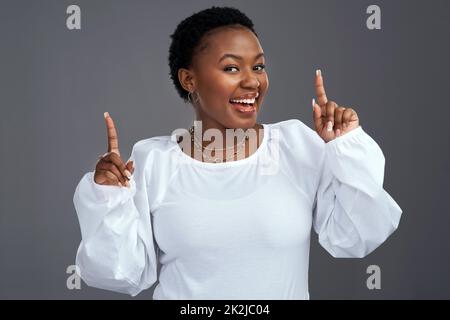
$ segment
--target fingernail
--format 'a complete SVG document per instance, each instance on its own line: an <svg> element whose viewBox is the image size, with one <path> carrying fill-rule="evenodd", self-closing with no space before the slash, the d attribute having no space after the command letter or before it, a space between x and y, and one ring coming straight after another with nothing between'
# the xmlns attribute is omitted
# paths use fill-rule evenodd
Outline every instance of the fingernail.
<svg viewBox="0 0 450 320"><path fill-rule="evenodd" d="M107 119L105 118L109 117L109 113L108 112L104 112L104 118Z"/></svg>
<svg viewBox="0 0 450 320"><path fill-rule="evenodd" d="M321 76L321 71L322 70L318 69L317 68L316 73L317 76Z"/></svg>
<svg viewBox="0 0 450 320"><path fill-rule="evenodd" d="M123 187L122 183L120 182L117 183L120 185L118 186Z"/></svg>
<svg viewBox="0 0 450 320"><path fill-rule="evenodd" d="M312 108L314 112L315 101L314 97L312 100Z"/></svg>
<svg viewBox="0 0 450 320"><path fill-rule="evenodd" d="M128 178L131 178L131 172L130 174L129 170L125 169L127 170L124 170L125 173Z"/></svg>
<svg viewBox="0 0 450 320"><path fill-rule="evenodd" d="M125 182L126 187L130 187L130 185L128 181Z"/></svg>
<svg viewBox="0 0 450 320"><path fill-rule="evenodd" d="M328 121L327 126L327 131L330 132L332 131L332 126L333 126L331 121Z"/></svg>

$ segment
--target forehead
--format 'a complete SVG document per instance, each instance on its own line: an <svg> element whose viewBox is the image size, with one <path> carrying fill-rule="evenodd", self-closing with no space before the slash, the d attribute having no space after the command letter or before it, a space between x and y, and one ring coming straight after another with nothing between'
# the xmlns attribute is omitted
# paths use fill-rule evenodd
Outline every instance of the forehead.
<svg viewBox="0 0 450 320"><path fill-rule="evenodd" d="M234 28L226 27L221 27L213 30L203 38L199 48L200 48L198 54L203 59L214 59L218 60L224 53L232 53L245 57L253 58L256 53L262 52L262 49L258 39L254 33L248 29L243 27Z"/></svg>

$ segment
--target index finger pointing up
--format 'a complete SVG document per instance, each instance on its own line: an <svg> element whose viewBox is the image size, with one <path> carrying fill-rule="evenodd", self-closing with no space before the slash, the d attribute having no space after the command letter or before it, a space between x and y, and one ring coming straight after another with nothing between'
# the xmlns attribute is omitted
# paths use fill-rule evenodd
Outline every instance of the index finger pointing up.
<svg viewBox="0 0 450 320"><path fill-rule="evenodd" d="M110 116L108 112L105 112L104 115L106 123L107 128L108 144L108 152L113 152L119 155L120 156L117 133L113 120Z"/></svg>
<svg viewBox="0 0 450 320"><path fill-rule="evenodd" d="M318 70L316 70L316 80L315 78L316 95L318 100L318 104L321 106L325 105L328 102L324 87L322 74L320 69Z"/></svg>

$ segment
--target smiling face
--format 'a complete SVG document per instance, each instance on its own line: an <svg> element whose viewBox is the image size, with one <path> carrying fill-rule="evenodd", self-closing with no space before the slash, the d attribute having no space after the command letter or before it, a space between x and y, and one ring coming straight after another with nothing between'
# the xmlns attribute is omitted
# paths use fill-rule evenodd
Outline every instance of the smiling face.
<svg viewBox="0 0 450 320"><path fill-rule="evenodd" d="M203 129L212 128L222 129L227 128L254 128L256 124L256 119L269 85L268 77L264 67L265 62L262 49L258 39L253 32L244 27L235 28L221 27L214 30L202 39L202 43L198 47L200 48L193 57L192 66L189 70L179 69L179 78L184 88L190 91L194 91L200 95L193 94L193 100L200 99L194 104L198 120L202 120ZM255 112L244 112L252 109L229 101L241 97L251 98L257 96L253 104Z"/></svg>

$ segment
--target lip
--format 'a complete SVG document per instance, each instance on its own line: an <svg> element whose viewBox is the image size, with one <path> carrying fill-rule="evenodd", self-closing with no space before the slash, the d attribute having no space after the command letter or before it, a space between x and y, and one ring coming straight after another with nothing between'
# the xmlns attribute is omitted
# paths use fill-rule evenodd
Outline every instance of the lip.
<svg viewBox="0 0 450 320"><path fill-rule="evenodd" d="M244 108L234 104L229 103L234 110L243 115L251 115L256 113L256 103L253 105L251 109L249 108ZM246 110L247 109L249 110Z"/></svg>
<svg viewBox="0 0 450 320"><path fill-rule="evenodd" d="M253 93L248 93L244 95L238 97L234 97L230 98L230 100L234 100L249 99L258 98L259 96L259 92L251 92Z"/></svg>

